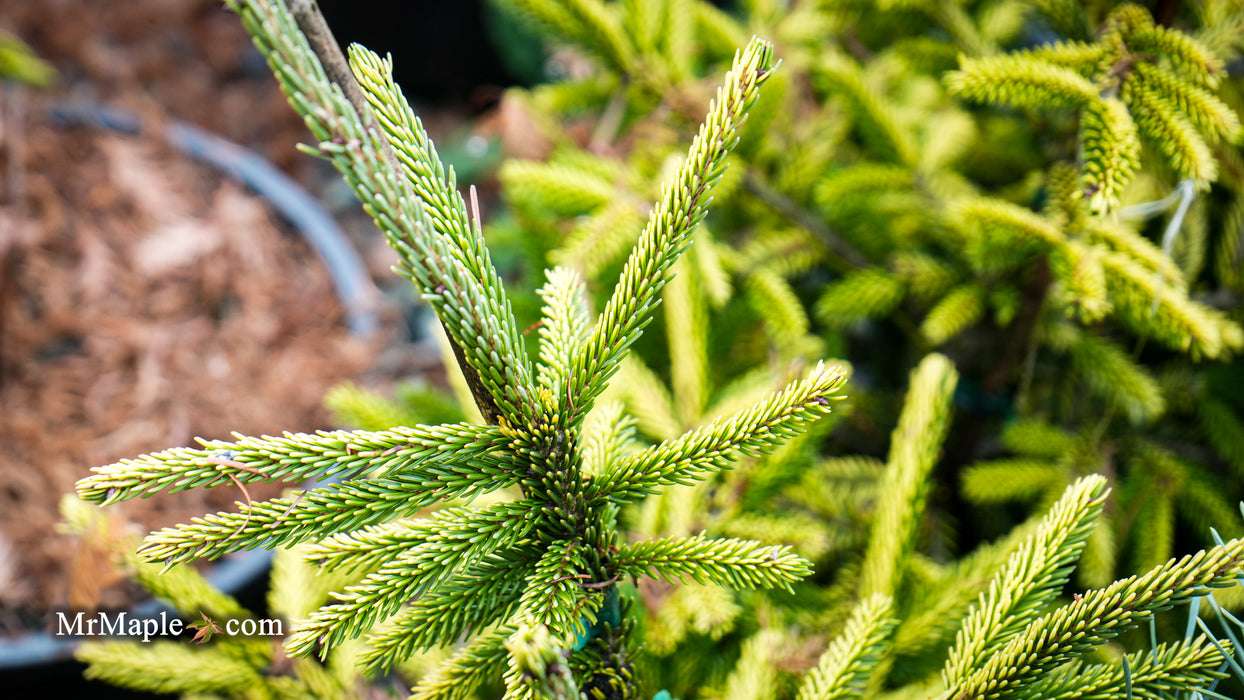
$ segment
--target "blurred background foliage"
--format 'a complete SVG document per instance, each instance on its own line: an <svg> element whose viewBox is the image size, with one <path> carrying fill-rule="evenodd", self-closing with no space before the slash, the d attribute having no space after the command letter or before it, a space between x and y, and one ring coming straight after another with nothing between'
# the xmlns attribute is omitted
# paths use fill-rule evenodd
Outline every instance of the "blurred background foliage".
<svg viewBox="0 0 1244 700"><path fill-rule="evenodd" d="M637 591L655 683L679 696L731 696L743 676L777 689L810 666L858 601L875 592L896 596L894 652L872 692L924 678L941 663L958 621L1026 531L1079 477L1104 474L1112 490L1072 577L1075 587L1100 587L1212 543L1210 527L1228 537L1242 534L1237 507L1244 491L1244 369L1235 358L1244 346L1244 163L1239 148L1241 3L1229 1L1136 4L1047 0L781 2L746 0L720 6L699 0L495 0L490 12L497 44L533 81L532 41L543 42L543 81L506 91L499 108L524 131L520 146L509 144L498 170L505 207L488 218L487 232L522 322L535 322L541 299L518 291L537 287L545 266L568 265L584 276L599 310L665 178L674 171L723 67L753 33L775 42L782 65L750 116L710 210L622 380L597 419L628 422L636 445L667 439L781 386L810 362L833 357L851 367L848 401L811 432L770 456L748 460L713 483L672 489L627 516L636 535L711 533L790 544L817 566L796 597L643 584ZM341 386L328 399L344 424L366 428L455 419L454 402L432 387L412 385L395 399ZM934 349L951 359L948 401L916 435L895 431L905 402L932 400L909 384L912 368ZM753 634L761 629L785 631L761 644ZM1219 600L1239 608L1239 594L1228 590Z"/></svg>

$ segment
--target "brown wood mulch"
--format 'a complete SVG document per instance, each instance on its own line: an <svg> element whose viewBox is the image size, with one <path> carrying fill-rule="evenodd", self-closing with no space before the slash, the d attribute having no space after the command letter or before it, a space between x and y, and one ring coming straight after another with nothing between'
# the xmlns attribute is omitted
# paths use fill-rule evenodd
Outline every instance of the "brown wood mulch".
<svg viewBox="0 0 1244 700"><path fill-rule="evenodd" d="M261 199L154 138L133 138L90 129L57 127L46 116L50 104L84 97L131 109L146 117L184 119L256 149L289 171L307 167L292 145L307 137L254 55L237 20L214 0L134 0L122 4L82 0L45 0L38 2L0 2L0 28L20 36L61 72L56 86L45 90L5 89L0 134L0 634L43 624L41 610L69 606L123 606L131 592L117 576L77 550L82 544L56 532L58 502L92 466L192 442L192 437L228 438L230 432L274 434L334 427L321 402L327 388L375 368L378 347L348 334L323 264ZM226 508L244 498L234 486L159 496L111 507L146 531ZM280 485L249 488L254 499L276 496Z"/></svg>

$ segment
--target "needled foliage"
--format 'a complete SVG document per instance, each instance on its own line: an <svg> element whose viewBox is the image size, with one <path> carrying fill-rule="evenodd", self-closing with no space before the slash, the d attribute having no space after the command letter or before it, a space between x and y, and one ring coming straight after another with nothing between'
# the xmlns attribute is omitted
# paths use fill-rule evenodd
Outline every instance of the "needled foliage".
<svg viewBox="0 0 1244 700"><path fill-rule="evenodd" d="M676 159L677 134L687 126L689 96L703 94L730 38L756 32L774 41L784 65L758 103L730 161L712 213L696 236L686 274L702 291L665 309L668 345L644 344L622 399L645 435L669 435L727 387L829 354L849 364L856 379L847 414L806 444L813 454L882 456L904 374L930 349L948 354L962 376L953 402L971 421L951 436L940 482L958 493L933 504L939 545L960 548L1000 534L1027 508L1040 511L1079 476L1107 472L1119 485L1078 575L1083 584L1100 585L1166 560L1183 544L1207 545L1211 521L1235 534L1244 407L1227 388L1240 380L1235 358L1244 346L1240 243L1243 220L1238 81L1230 75L1244 16L1237 4L1209 1L1162 20L1133 3L922 2L744 3L726 12L702 0L616 3L494 0L560 48L574 50L592 65L578 75L505 97L540 129L546 155L507 160L500 172L515 221L540 234L537 254L580 271L593 294L601 295L627 247L626 221L656 198L650 184ZM726 501L771 495L800 480L800 497L857 521L869 511L826 505L844 500L790 466L770 469ZM1033 451L1009 438L1033 429L1059 435L1062 449ZM546 18L590 4L594 21L571 32ZM835 527L829 550L868 546L855 527ZM956 518L971 504L981 512L956 534ZM626 61L613 60L611 37L621 37ZM720 498L701 513L719 513ZM708 522L693 512L683 522Z"/></svg>
<svg viewBox="0 0 1244 700"><path fill-rule="evenodd" d="M362 577L296 623L283 645L291 657L323 656L387 620L366 640L359 662L371 672L386 670L415 652L467 639L467 643L414 689L417 697L455 696L489 678L503 676L509 698L576 695L581 685L591 697L631 696L634 688L627 641L634 622L617 590L620 580L643 577L746 589L785 588L810 573L809 563L786 547L739 539L674 536L630 541L619 536L618 509L672 485L695 483L729 467L734 455L768 453L827 412L846 375L841 369L819 363L785 386L679 436L630 453L607 449L621 423L585 420L647 323L673 268L702 218L742 121L774 67L770 45L755 39L738 53L684 159L672 172L600 315L593 320L579 276L567 269L548 272L539 358L529 355L482 234L423 129L392 80L390 62L354 46L349 61L368 104L352 103L327 73L282 2L233 4L317 142L307 150L336 164L400 256L399 272L411 280L440 317L484 424L461 423L211 440L101 467L77 486L83 499L106 504L164 491L280 480L334 479L334 483L264 502L238 502L238 512L222 512L152 534L139 549L139 558L169 567L256 546L292 546L314 541L307 553L325 569L362 572ZM446 507L420 519L421 511L440 502L504 492L508 496L490 504Z"/></svg>
<svg viewBox="0 0 1244 700"><path fill-rule="evenodd" d="M578 67L567 78L505 96L542 145L499 169L508 209L484 229L393 80L390 61L354 46L349 62L360 96L334 84L280 0L236 0L236 8L315 140L304 150L336 164L400 257L398 268L440 318L454 398L411 384L394 402L349 385L328 398L352 430L210 440L98 468L78 485L81 497L102 504L184 488L317 479L323 484L149 535L138 556L169 567L254 546L296 547L344 585L304 609L283 648L294 658L350 656L372 675L398 667L414 674L413 698L1055 698L1213 695L1237 656L1234 617L1244 546L1236 536L1244 459L1244 411L1234 357L1244 346L1240 228L1244 225L1244 161L1237 152L1239 87L1226 70L1237 59L1244 12L1230 2L1207 2L1160 21L1136 4L1011 1L742 2L726 11L702 0L495 0ZM1158 612L1185 603L1193 610L1182 635ZM514 308L541 308L536 332L522 333ZM503 285L492 256L522 261ZM1226 637L1196 617L1208 607L1217 613ZM851 372L850 398L829 410Z"/></svg>

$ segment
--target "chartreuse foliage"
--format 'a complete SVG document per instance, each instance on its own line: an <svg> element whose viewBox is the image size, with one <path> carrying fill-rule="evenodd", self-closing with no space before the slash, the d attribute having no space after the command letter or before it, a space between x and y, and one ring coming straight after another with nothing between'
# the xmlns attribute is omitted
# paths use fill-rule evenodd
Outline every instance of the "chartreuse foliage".
<svg viewBox="0 0 1244 700"><path fill-rule="evenodd" d="M834 525L819 554L834 558L869 545L860 535L896 405L897 380L930 349L950 354L962 378L954 402L975 419L957 440L944 482L984 510L966 537L997 534L1014 516L1002 506L1020 500L1045 509L1080 475L1109 471L1118 481L1117 506L1104 513L1077 572L1082 583L1098 586L1171 558L1178 540L1207 544L1207 522L1239 533L1229 514L1244 493L1244 406L1230 389L1244 378L1231 364L1243 348L1244 161L1239 154L1241 91L1226 67L1239 58L1244 9L1234 2L1201 2L1161 21L1132 3L874 1L834 3L744 3L726 12L705 1L494 0L591 64L560 82L507 94L548 142L544 157L507 160L500 172L515 219L533 235L532 252L580 271L593 294L603 294L630 243L631 224L657 195L649 185L670 168L687 116L688 96L703 93L731 38L757 33L775 40L784 62L745 126L711 214L679 271L700 287L679 303L672 288L665 313L668 356L654 342L639 346L621 397L645 437L673 436L748 377L780 376L801 359L837 355L864 379L851 392L852 415L803 443L804 455L729 475L711 503L683 509L680 522L711 527L711 513L745 528L762 520L734 501L768 510L767 533L784 542L775 522L804 507ZM1031 428L1062 436L1039 455L1017 445L1010 436ZM949 547L955 538L942 501L933 514ZM786 506L776 515L765 499L777 492Z"/></svg>
<svg viewBox="0 0 1244 700"><path fill-rule="evenodd" d="M1190 557L1161 563L1145 573L1063 599L1075 565L1089 547L1091 533L1106 507L1109 490L1104 476L1086 476L1067 487L1040 518L1019 528L1010 538L981 548L952 564L939 566L912 554L910 540L928 511L924 495L950 419L948 399L955 390L956 374L944 357L931 354L912 374L911 388L895 431L869 546L857 571L840 576L845 617L835 624L823 624L831 616L821 609L812 617L770 609L770 623L742 644L741 654L718 694L723 697L796 697L800 700L872 696L885 689L900 697L970 698L1087 697L1158 697L1211 687L1225 675L1233 649L1231 625L1221 641L1206 627L1191 627L1183 639L1121 656L1093 654L1126 631L1152 623L1156 612L1193 600L1212 589L1237 585L1244 568L1244 543L1237 539ZM792 678L775 672L809 627L834 630L836 634L807 673ZM940 669L926 664L939 659Z"/></svg>
<svg viewBox="0 0 1244 700"><path fill-rule="evenodd" d="M634 693L626 636L632 623L617 595L618 580L644 576L736 588L788 588L811 570L790 548L734 539L671 537L626 541L617 530L617 509L673 485L694 483L729 467L734 455L770 452L827 412L845 377L842 369L819 364L784 388L679 436L628 454L609 447L610 437L587 436L585 428L611 429L618 421L585 421L646 324L674 265L701 220L747 110L773 69L771 47L758 39L739 52L686 156L673 170L599 317L591 321L580 279L567 269L549 272L539 359L530 357L481 234L416 117L392 81L389 62L355 46L349 61L371 107L356 106L331 82L282 2L232 2L317 142L309 150L336 164L401 257L400 268L440 316L487 425L464 423L211 440L97 468L77 486L83 499L104 504L194 487L335 478L336 483L205 517L149 535L138 556L166 567L257 546L292 546L311 541L310 555L328 570L360 571L362 578L296 624L284 647L292 657L324 654L390 620L364 643L360 662L371 671L387 669L411 653L467 638L467 644L414 690L417 697L456 697L491 676L504 676L507 698L583 692L594 698ZM413 520L429 505L514 488L514 499L446 508Z"/></svg>
<svg viewBox="0 0 1244 700"><path fill-rule="evenodd" d="M1208 144L1222 140L1233 141L1239 136L1240 124L1236 113L1210 91L1220 83L1224 70L1222 59L1191 37L1156 24L1147 11L1136 5L1122 5L1107 18L1093 43L1067 41L1001 56L964 58L961 69L947 77L951 91L967 99L1016 107L1080 111L1080 144L1085 192L1094 211L1108 211L1116 206L1139 166L1141 137L1154 146L1177 176L1191 180L1203 188L1217 177L1217 163Z"/></svg>
<svg viewBox="0 0 1244 700"><path fill-rule="evenodd" d="M933 636L953 638L939 675L905 682L896 692L937 698L1086 697L1162 697L1196 688L1206 692L1224 676L1236 643L1216 637L1208 626L1190 621L1185 639L1110 659L1085 660L1085 654L1126 631L1152 622L1157 612L1237 582L1244 573L1244 543L1235 540L1068 600L1059 598L1109 495L1104 477L1090 475L1070 486L1042 517L1008 540L971 554L953 568L954 585L938 584L911 555L884 580L900 597L873 591L863 577L854 582L849 614L811 669L793 678L785 694L780 661L798 628L771 627L751 636L717 694L725 698L795 697L801 700L865 697L895 682L912 646L929 648L930 614L942 618L932 625ZM361 650L357 640L334 651L327 668L299 658L283 673L264 672L273 650L251 640L229 640L192 652L165 641L148 648L116 642L89 645L82 653L95 676L134 687L172 691L193 689L230 697L354 697L350 659ZM481 666L501 665L509 684L530 689L532 697L580 698L580 681L547 627L525 621L483 634L420 684L459 698L480 682ZM943 357L933 355L912 372L912 388L892 441L890 474L902 474L904 459L926 465L935 460L949 419L947 399L954 389L955 372ZM275 612L295 618L313 609L349 573L326 558L339 550L330 543L298 546L305 557L279 552L270 599ZM138 563L130 547L122 546L145 585L186 612L199 609L237 614L237 604L212 591L189 569L179 566L162 575L157 564ZM481 569L470 600L489 600L488 590L522 586L500 566ZM926 507L921 499L893 500L892 508L913 532ZM462 607L417 606L441 630L453 627ZM1206 597L1233 640L1238 623ZM79 506L65 509L70 522L101 517ZM711 546L702 537L684 541L683 552ZM395 532L389 537L359 537L399 547L402 538ZM894 525L877 519L873 534L894 532ZM929 479L918 470L899 482ZM246 656L228 644L254 646ZM679 554L667 550L666 559L676 561ZM402 670L416 671L421 664L407 664ZM324 567L331 575L312 573Z"/></svg>

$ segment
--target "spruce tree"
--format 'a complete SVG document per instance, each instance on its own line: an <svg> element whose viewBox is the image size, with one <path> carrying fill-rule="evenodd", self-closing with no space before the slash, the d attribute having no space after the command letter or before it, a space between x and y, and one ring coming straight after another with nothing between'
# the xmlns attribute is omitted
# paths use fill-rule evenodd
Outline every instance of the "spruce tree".
<svg viewBox="0 0 1244 700"><path fill-rule="evenodd" d="M140 581L194 615L184 564L255 546L285 547L323 571L318 595L297 596L310 568L285 553L273 588L302 602L283 608L301 618L283 649L297 660L289 674L273 667L274 649L224 643L195 653L169 644L142 654L110 642L83 650L94 674L134 687L258 697L350 695L350 661L371 674L419 666L413 698L470 697L500 681L508 698L747 697L1127 698L1194 691L1211 695L1236 650L1202 623L1180 637L1112 655L1111 642L1172 606L1196 601L1244 574L1244 544L1235 539L1171 560L1175 510L1237 532L1235 514L1183 449L1188 431L1144 433L1168 412L1200 422L1219 456L1234 461L1240 420L1229 400L1184 377L1244 346L1239 320L1198 299L1194 283L1207 255L1205 189L1227 177L1239 120L1217 93L1232 38L1168 30L1132 4L1099 12L1070 3L1032 3L1061 38L1039 47L1013 47L1027 5L912 3L744 3L744 22L703 1L504 0L521 18L594 59L592 75L521 95L556 142L546 162L509 160L500 175L543 275L537 351L531 353L479 222L392 78L391 62L357 46L339 62L305 2L231 0L316 142L304 149L338 167L401 258L399 268L440 318L468 405L454 407L411 391L427 422L347 387L335 399L370 424L362 429L211 440L97 468L77 489L83 499L104 504L186 488L331 478L335 482L151 534L138 550ZM1034 516L1007 536L956 556L940 530L937 485L953 430L1003 387L1019 388L1001 441L1006 457L977 459L963 471L963 492L978 503L1035 498ZM872 383L852 388L852 418L878 445L829 433L849 366L820 359L849 346L853 331L883 327L906 342L858 363ZM1165 201L1185 249L1175 257L1120 220L1165 177L1179 183ZM1003 361L986 373L973 360L972 341L1001 328ZM588 145L569 140L557 121L585 109L599 117ZM1118 338L1146 338L1167 353L1160 377ZM1041 132L1054 144L1049 161L998 141ZM703 121L689 149L650 125L664 118L684 127ZM1237 286L1231 243L1213 244L1221 278ZM1117 532L1132 535L1130 575L1118 579ZM733 54L730 69L703 116L715 64ZM1095 474L1121 444L1126 469L1109 479ZM654 135L654 144L612 149L628 130ZM788 662L815 639L817 653L799 668ZM1075 570L1090 589L1062 598ZM746 38L753 28L778 39L781 71L771 42ZM1101 412L1088 422L1077 401L1087 394ZM662 317L665 343L640 335ZM1048 367L1070 367L1071 380L1050 380ZM1106 502L1113 488L1131 522ZM1205 17L1239 14L1212 3Z"/></svg>

